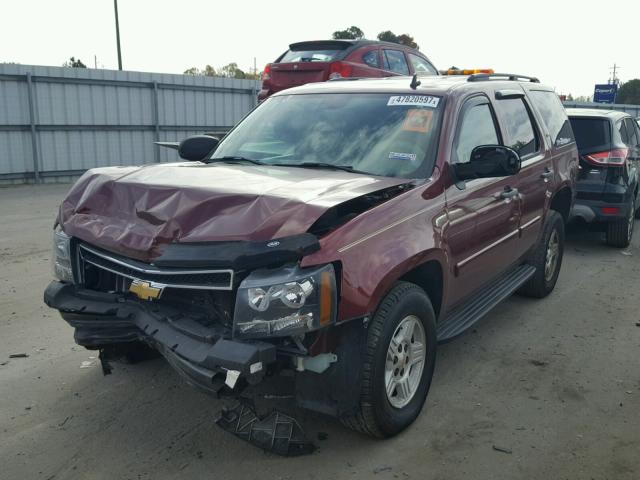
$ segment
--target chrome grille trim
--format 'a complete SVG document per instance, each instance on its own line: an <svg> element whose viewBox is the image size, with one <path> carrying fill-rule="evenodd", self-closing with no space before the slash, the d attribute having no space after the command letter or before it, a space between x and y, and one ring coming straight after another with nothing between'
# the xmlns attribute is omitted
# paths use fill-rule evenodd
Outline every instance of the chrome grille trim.
<svg viewBox="0 0 640 480"><path fill-rule="evenodd" d="M148 281L158 283L157 279L148 278L151 276L169 276L219 274L228 275L228 284L210 285L194 283L180 283L168 281L161 281L162 284L169 288L208 290L222 290L229 291L233 289L234 271L231 269L162 269L153 267L151 268L143 268L137 265L115 257L90 247L85 244L80 244L78 250L79 263L85 262L99 268L110 272L116 275L134 280ZM90 259L83 255L83 250L107 262L111 262L114 266L107 266L95 260ZM133 270L136 273L131 274L118 270L116 266L119 266L129 270Z"/></svg>

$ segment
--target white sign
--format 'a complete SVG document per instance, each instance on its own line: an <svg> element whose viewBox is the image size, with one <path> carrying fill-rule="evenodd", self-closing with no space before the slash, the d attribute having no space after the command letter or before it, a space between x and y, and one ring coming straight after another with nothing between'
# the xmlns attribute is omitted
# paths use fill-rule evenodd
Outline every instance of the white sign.
<svg viewBox="0 0 640 480"><path fill-rule="evenodd" d="M430 96L426 95L403 95L401 96L391 96L388 101L387 106L420 106L432 108L436 108L439 103L439 97Z"/></svg>

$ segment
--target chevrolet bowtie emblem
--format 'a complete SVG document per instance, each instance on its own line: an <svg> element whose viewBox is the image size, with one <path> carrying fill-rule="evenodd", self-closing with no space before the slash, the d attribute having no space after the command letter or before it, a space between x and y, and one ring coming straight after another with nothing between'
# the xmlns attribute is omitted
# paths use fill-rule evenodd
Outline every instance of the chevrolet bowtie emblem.
<svg viewBox="0 0 640 480"><path fill-rule="evenodd" d="M161 295L164 288L164 285L138 280L133 280L129 288L129 292L133 293L139 298L147 301L156 299L160 298Z"/></svg>

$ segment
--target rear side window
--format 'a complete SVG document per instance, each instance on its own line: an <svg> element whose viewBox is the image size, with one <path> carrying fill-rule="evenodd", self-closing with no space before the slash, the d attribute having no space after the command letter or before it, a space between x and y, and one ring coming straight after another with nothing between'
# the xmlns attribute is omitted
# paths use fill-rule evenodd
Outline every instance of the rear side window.
<svg viewBox="0 0 640 480"><path fill-rule="evenodd" d="M521 157L525 157L538 151L539 144L528 109L525 105L524 100L520 98L496 100L496 108L498 112L498 116L502 124L506 131L505 145L514 149Z"/></svg>
<svg viewBox="0 0 640 480"><path fill-rule="evenodd" d="M362 59L366 65L376 68L379 68L380 64L379 66L378 52L377 50L373 50L366 53L362 56Z"/></svg>
<svg viewBox="0 0 640 480"><path fill-rule="evenodd" d="M413 67L414 72L418 74L429 75L437 75L435 68L431 65L423 58L417 55L409 53L409 59Z"/></svg>
<svg viewBox="0 0 640 480"><path fill-rule="evenodd" d="M493 116L488 103L483 103L469 108L464 114L457 138L457 144L455 148L456 157L454 163L466 163L470 161L472 151L475 147L483 145L495 145L499 144L498 134L496 130Z"/></svg>
<svg viewBox="0 0 640 480"><path fill-rule="evenodd" d="M409 75L409 69L403 52L396 50L383 50L383 68L390 71L401 74L405 75Z"/></svg>
<svg viewBox="0 0 640 480"><path fill-rule="evenodd" d="M585 118L573 117L570 120L577 144L578 148L581 152L585 150L589 150L594 151L600 149L605 150L609 148L611 141L611 127L609 121L605 119L595 118Z"/></svg>
<svg viewBox="0 0 640 480"><path fill-rule="evenodd" d="M626 144L629 144L629 139L626 126L624 122L625 121L619 121L616 125L618 129L622 142Z"/></svg>
<svg viewBox="0 0 640 480"><path fill-rule="evenodd" d="M636 129L634 125L635 122L630 118L627 118L625 121L627 129L628 138L629 140L628 145L632 147L637 147L640 142L638 138Z"/></svg>
<svg viewBox="0 0 640 480"><path fill-rule="evenodd" d="M555 92L536 90L529 93L534 104L540 113L551 137L554 147L560 147L575 141L569 120L563 107Z"/></svg>

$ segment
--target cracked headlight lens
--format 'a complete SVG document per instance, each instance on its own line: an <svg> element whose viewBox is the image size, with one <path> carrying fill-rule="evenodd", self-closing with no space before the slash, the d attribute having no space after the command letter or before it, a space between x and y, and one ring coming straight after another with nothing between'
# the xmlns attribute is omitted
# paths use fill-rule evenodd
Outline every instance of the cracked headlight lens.
<svg viewBox="0 0 640 480"><path fill-rule="evenodd" d="M321 328L335 321L337 299L335 273L332 264L302 270L297 266L284 267L276 270L256 270L243 280L238 290L234 316L234 337L251 337L288 336L303 333Z"/></svg>
<svg viewBox="0 0 640 480"><path fill-rule="evenodd" d="M54 230L53 241L53 247L51 263L54 277L61 281L69 283L74 283L73 273L71 261L71 250L70 245L71 239L59 226Z"/></svg>

